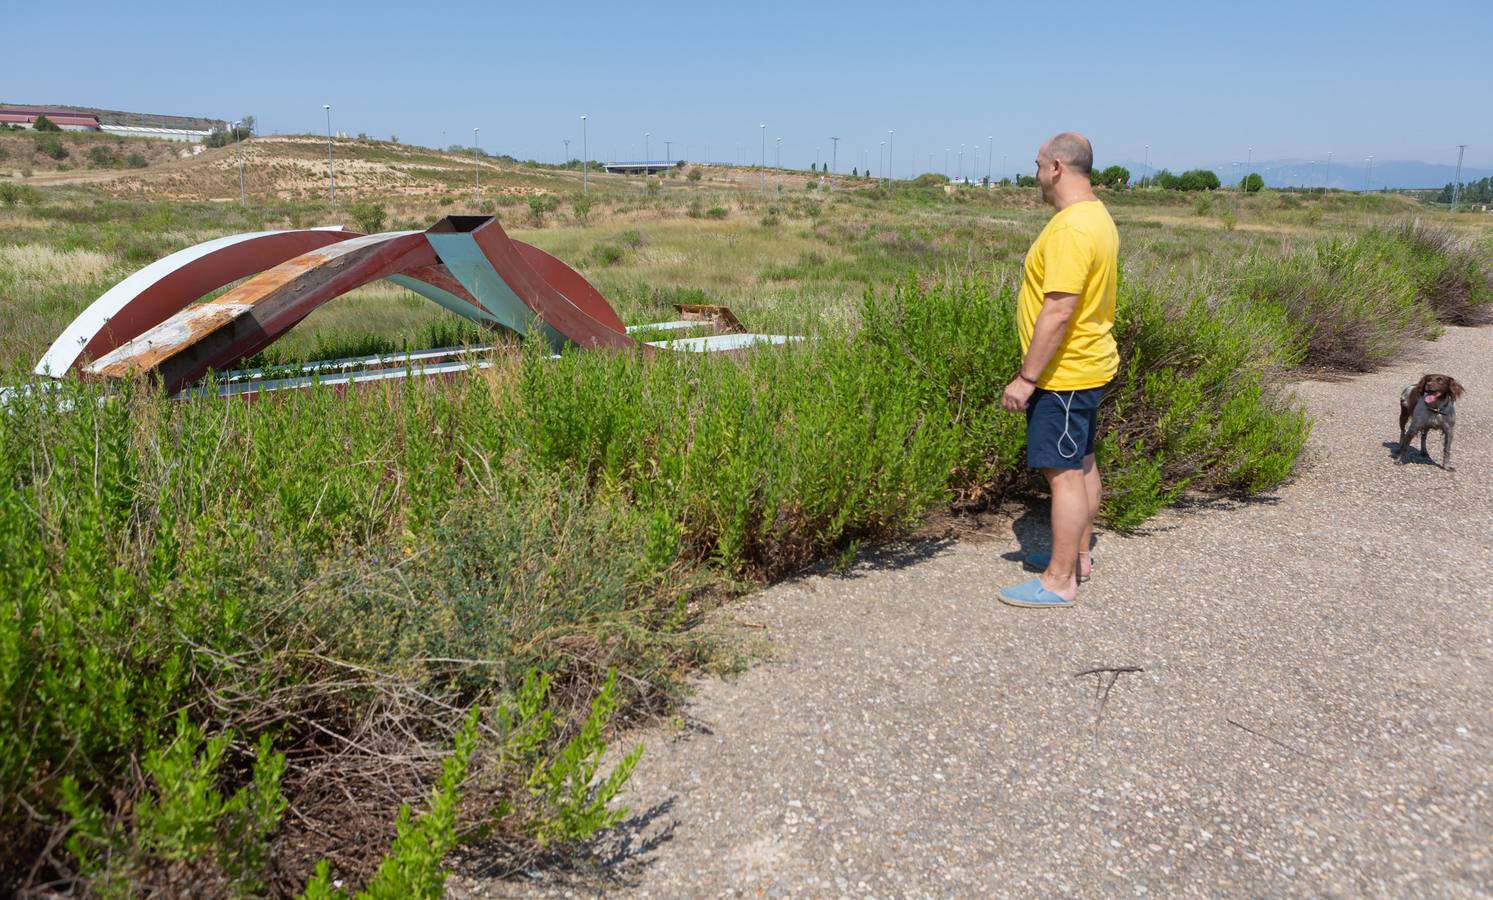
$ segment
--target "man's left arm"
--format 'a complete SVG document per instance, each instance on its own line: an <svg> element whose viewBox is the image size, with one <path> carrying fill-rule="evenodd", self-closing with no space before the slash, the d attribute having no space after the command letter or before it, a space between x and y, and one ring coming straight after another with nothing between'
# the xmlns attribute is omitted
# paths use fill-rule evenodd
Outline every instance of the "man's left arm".
<svg viewBox="0 0 1493 900"><path fill-rule="evenodd" d="M1044 294L1044 303L1034 324L1033 336L1017 376L1005 389L1002 402L1004 408L1011 411L1025 410L1039 378L1061 346L1078 303L1080 294L1054 291Z"/></svg>

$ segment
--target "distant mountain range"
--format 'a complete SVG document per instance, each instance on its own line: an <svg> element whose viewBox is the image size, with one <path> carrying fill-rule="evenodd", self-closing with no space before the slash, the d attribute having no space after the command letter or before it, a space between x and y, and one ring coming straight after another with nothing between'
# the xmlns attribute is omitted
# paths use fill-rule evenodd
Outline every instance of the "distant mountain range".
<svg viewBox="0 0 1493 900"><path fill-rule="evenodd" d="M1363 159L1345 160L1334 157L1329 173L1326 160L1292 159L1255 160L1249 169L1260 174L1268 187L1323 187L1324 178L1330 179L1327 186L1340 190L1363 191L1367 181L1368 189L1396 188L1405 189L1439 189L1453 181L1456 173L1456 164L1436 164L1417 161L1374 161L1370 172ZM1243 177L1245 167L1241 159L1238 166L1229 163L1206 166L1217 174L1222 182L1229 184ZM1493 170L1463 166L1462 181L1466 183L1493 176ZM1117 163L1130 170L1132 179L1141 179L1145 167L1137 160ZM1189 167L1159 166L1154 163L1149 167L1152 173L1164 167L1178 174ZM1104 162L1103 167L1115 163Z"/></svg>

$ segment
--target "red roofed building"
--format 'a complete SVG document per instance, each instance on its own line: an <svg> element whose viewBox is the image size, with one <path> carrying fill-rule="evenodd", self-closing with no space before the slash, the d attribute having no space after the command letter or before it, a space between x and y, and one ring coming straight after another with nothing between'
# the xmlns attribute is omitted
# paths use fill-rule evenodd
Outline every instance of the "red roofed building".
<svg viewBox="0 0 1493 900"><path fill-rule="evenodd" d="M72 110L31 107L0 107L0 124L33 128L37 118L42 115L63 130L78 131L100 131L101 127L97 116Z"/></svg>

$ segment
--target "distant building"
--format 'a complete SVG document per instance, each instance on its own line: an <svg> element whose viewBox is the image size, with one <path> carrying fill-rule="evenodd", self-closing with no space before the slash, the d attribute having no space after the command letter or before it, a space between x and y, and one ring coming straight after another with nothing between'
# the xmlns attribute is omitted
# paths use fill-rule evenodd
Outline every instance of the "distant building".
<svg viewBox="0 0 1493 900"><path fill-rule="evenodd" d="M38 117L43 116L63 130L72 131L100 131L101 127L97 116L67 109L36 107L0 107L0 124L29 128L33 128Z"/></svg>
<svg viewBox="0 0 1493 900"><path fill-rule="evenodd" d="M74 108L21 106L0 106L0 123L32 129L37 118L42 115L63 130L102 132L122 137L138 137L191 142L204 142L216 124L226 129L226 125L205 119L174 116L155 116Z"/></svg>

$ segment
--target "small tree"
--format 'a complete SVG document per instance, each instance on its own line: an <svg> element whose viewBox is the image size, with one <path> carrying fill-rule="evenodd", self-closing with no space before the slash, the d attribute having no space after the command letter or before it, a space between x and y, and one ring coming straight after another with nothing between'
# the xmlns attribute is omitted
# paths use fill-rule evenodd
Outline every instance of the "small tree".
<svg viewBox="0 0 1493 900"><path fill-rule="evenodd" d="M1244 191L1250 193L1254 193L1258 192L1263 188L1264 184L1262 176L1257 173L1249 173L1242 181L1242 186Z"/></svg>
<svg viewBox="0 0 1493 900"><path fill-rule="evenodd" d="M63 130L44 115L38 115L33 124L33 130L40 132L59 132Z"/></svg>
<svg viewBox="0 0 1493 900"><path fill-rule="evenodd" d="M382 231L386 215L386 211L382 205L368 201L360 201L352 204L347 207L348 214L357 224L364 233L376 233Z"/></svg>
<svg viewBox="0 0 1493 900"><path fill-rule="evenodd" d="M852 172L852 177L858 177L859 173L856 167L853 167Z"/></svg>
<svg viewBox="0 0 1493 900"><path fill-rule="evenodd" d="M699 182L702 177L702 170L698 167L691 168L686 177L691 182Z"/></svg>
<svg viewBox="0 0 1493 900"><path fill-rule="evenodd" d="M573 212L577 220L583 225L587 223L589 214L593 207L593 201L587 196L583 195L574 199L571 204Z"/></svg>
<svg viewBox="0 0 1493 900"><path fill-rule="evenodd" d="M1094 184L1116 189L1125 187L1129 183L1130 171L1124 167L1116 165L1091 174L1091 182Z"/></svg>

